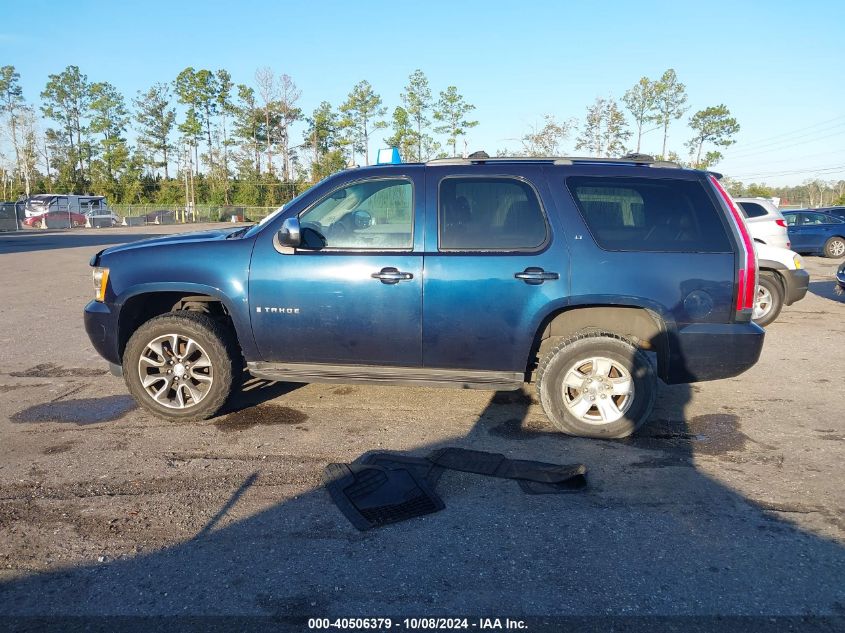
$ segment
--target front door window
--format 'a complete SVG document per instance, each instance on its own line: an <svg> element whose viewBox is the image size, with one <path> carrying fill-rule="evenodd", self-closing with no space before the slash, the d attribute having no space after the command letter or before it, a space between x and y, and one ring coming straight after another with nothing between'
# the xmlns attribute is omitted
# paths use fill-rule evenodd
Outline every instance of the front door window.
<svg viewBox="0 0 845 633"><path fill-rule="evenodd" d="M411 182L403 179L378 179L355 183L336 190L300 216L300 223L303 230L303 243L304 247L349 250L411 250L413 243L413 194Z"/></svg>

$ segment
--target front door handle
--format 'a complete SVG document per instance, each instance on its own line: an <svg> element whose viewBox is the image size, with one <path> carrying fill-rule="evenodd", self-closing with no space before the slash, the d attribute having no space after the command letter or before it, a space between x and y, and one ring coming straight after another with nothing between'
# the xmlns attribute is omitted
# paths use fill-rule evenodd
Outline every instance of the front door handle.
<svg viewBox="0 0 845 633"><path fill-rule="evenodd" d="M372 273L371 278L378 279L385 284L395 284L401 281L413 279L413 273L403 272L394 267L385 267L378 272Z"/></svg>
<svg viewBox="0 0 845 633"><path fill-rule="evenodd" d="M538 285L543 283L547 280L556 280L560 278L559 274L555 272L545 272L542 268L534 267L527 267L524 271L515 273L514 278L522 280L527 284L532 285Z"/></svg>

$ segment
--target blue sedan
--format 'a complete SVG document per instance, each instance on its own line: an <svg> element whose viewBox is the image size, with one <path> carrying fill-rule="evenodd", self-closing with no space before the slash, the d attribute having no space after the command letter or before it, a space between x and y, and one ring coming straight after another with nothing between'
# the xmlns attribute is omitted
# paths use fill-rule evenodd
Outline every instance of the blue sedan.
<svg viewBox="0 0 845 633"><path fill-rule="evenodd" d="M787 227L792 250L801 253L820 254L830 258L839 258L845 255L845 221L835 216L810 210L784 211L783 215L787 222Z"/></svg>

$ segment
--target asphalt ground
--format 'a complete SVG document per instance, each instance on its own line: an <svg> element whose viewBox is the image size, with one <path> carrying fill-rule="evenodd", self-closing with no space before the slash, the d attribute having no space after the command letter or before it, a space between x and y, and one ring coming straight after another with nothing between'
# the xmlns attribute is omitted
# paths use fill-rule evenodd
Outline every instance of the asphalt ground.
<svg viewBox="0 0 845 633"><path fill-rule="evenodd" d="M249 382L224 416L202 423L172 423L136 409L121 379L110 375L83 332L82 309L93 293L88 258L108 245L182 229L165 226L0 235L0 601L0 615L8 625L11 616L194 615L273 616L297 630L306 630L305 616L762 616L833 617L834 627L845 621L845 493L843 379L845 375L845 302L833 293L834 260L806 257L813 281L806 299L784 310L770 327L760 362L744 375L726 381L662 387L652 419L635 437L622 441L577 440L552 431L531 388L509 393L421 388ZM587 464L588 489L568 495L525 495L514 481L448 471L437 488L447 507L437 514L361 533L340 514L321 485L321 472L328 462L347 462L370 450L392 450L420 456L442 446L459 446L548 462Z"/></svg>

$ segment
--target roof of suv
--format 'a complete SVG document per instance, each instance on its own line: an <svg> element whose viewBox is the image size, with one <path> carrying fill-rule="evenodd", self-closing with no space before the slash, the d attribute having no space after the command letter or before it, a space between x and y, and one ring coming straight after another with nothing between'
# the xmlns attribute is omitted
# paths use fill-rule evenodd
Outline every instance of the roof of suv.
<svg viewBox="0 0 845 633"><path fill-rule="evenodd" d="M583 157L556 156L538 157L534 156L528 157L514 156L491 157L486 155L478 156L474 154L465 158L457 157L432 159L424 164L432 166L443 165L459 165L517 163L551 163L557 165L566 165L598 163L605 164L636 165L644 165L653 167L682 168L678 163L667 161L659 161L648 155L642 154L632 154L619 158Z"/></svg>

